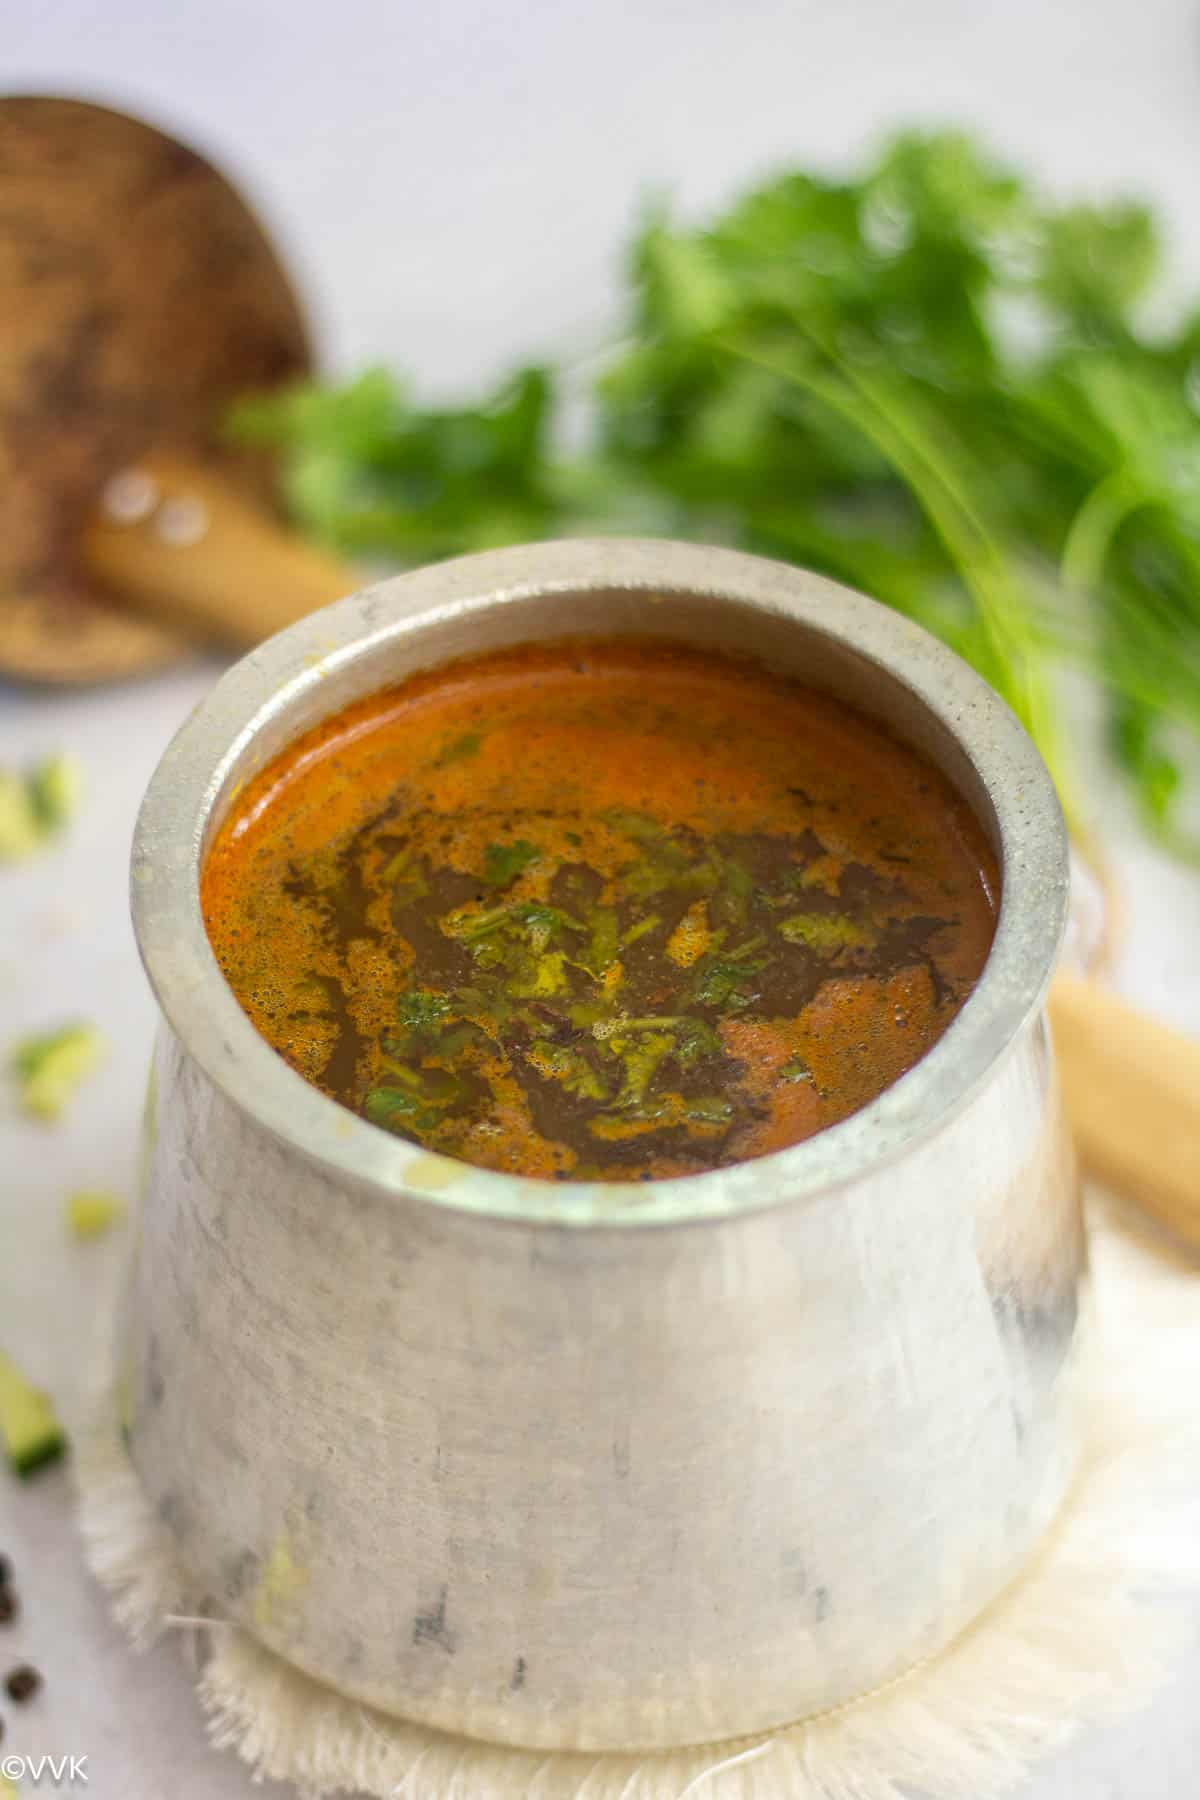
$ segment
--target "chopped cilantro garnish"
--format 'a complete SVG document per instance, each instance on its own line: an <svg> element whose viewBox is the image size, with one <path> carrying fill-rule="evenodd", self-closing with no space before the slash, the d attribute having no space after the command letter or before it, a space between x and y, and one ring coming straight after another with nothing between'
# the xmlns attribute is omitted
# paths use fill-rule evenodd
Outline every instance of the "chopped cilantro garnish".
<svg viewBox="0 0 1200 1800"><path fill-rule="evenodd" d="M420 859L415 859L410 851L404 850L394 855L381 870L380 880L391 888L390 896L393 907L409 906L427 897L430 891L428 874Z"/></svg>
<svg viewBox="0 0 1200 1800"><path fill-rule="evenodd" d="M659 848L668 842L663 825L648 815L620 807L607 808L602 816L606 824L637 842Z"/></svg>
<svg viewBox="0 0 1200 1800"><path fill-rule="evenodd" d="M633 1018L601 1012L591 1023L592 1034L598 1041L642 1031L669 1029L685 1026L689 1023L682 1015L659 1015L637 1018Z"/></svg>
<svg viewBox="0 0 1200 1800"><path fill-rule="evenodd" d="M821 954L833 954L842 949L869 947L875 942L875 934L869 924L836 914L809 913L792 915L779 921L777 927L781 936L790 943L803 944Z"/></svg>
<svg viewBox="0 0 1200 1800"><path fill-rule="evenodd" d="M491 843L486 847L483 880L487 885L500 888L509 886L530 864L538 859L540 853L538 847L522 839L510 844Z"/></svg>
<svg viewBox="0 0 1200 1800"><path fill-rule="evenodd" d="M623 940L624 947L628 948L655 929L661 922L661 915L652 912L636 922L625 932Z"/></svg>
<svg viewBox="0 0 1200 1800"><path fill-rule="evenodd" d="M412 1093L419 1093L422 1085L422 1074L420 1069L402 1060L406 1052L405 1046L385 1038L383 1045L383 1065L390 1085L397 1085Z"/></svg>
<svg viewBox="0 0 1200 1800"><path fill-rule="evenodd" d="M686 1102L686 1113L688 1118L697 1123L715 1126L731 1123L733 1112L732 1105L726 1100L716 1096L691 1099Z"/></svg>
<svg viewBox="0 0 1200 1800"><path fill-rule="evenodd" d="M581 934L586 928L580 920L558 908L538 902L525 902L514 905L511 909L513 919L525 927L553 932L563 929Z"/></svg>
<svg viewBox="0 0 1200 1800"><path fill-rule="evenodd" d="M613 908L596 906L590 914L590 939L582 960L590 973L598 977L616 960L620 943L617 912Z"/></svg>
<svg viewBox="0 0 1200 1800"><path fill-rule="evenodd" d="M738 962L754 955L766 944L766 933L758 932L738 945L727 948L725 952L726 958L732 962ZM758 959L756 966L762 967L762 959Z"/></svg>
<svg viewBox="0 0 1200 1800"><path fill-rule="evenodd" d="M440 927L447 936L469 943L501 928L510 917L509 905L502 904L491 908L482 909L469 905L455 909L441 918Z"/></svg>
<svg viewBox="0 0 1200 1800"><path fill-rule="evenodd" d="M660 1063L672 1053L676 1041L673 1035L663 1032L639 1034L629 1045L619 1036L609 1040L611 1048L619 1056L624 1068L624 1082L616 1102L618 1108L636 1107L643 1101L653 1077Z"/></svg>
<svg viewBox="0 0 1200 1800"><path fill-rule="evenodd" d="M482 733L471 731L452 740L440 751L435 760L435 766L443 767L474 756L480 751L483 742Z"/></svg>
<svg viewBox="0 0 1200 1800"><path fill-rule="evenodd" d="M692 989L692 996L696 1003L717 1008L738 1007L749 1003L741 991L759 972L761 965L757 960L732 961L716 957L701 966L699 976Z"/></svg>
<svg viewBox="0 0 1200 1800"><path fill-rule="evenodd" d="M704 1056L721 1054L722 1046L716 1032L705 1019L682 1019L678 1022L676 1054L681 1065L687 1068Z"/></svg>
<svg viewBox="0 0 1200 1800"><path fill-rule="evenodd" d="M583 1098L602 1102L608 1099L610 1090L602 1076L580 1052L570 1047L554 1045L539 1039L529 1048L528 1059L540 1073L560 1083L567 1092Z"/></svg>
<svg viewBox="0 0 1200 1800"><path fill-rule="evenodd" d="M452 1011L452 1000L444 994L421 988L413 988L401 995L397 1004L397 1014L402 1027L412 1033L430 1032L436 1030Z"/></svg>
<svg viewBox="0 0 1200 1800"><path fill-rule="evenodd" d="M493 933L513 929L537 934L544 938L562 929L581 932L586 929L579 920L558 908L539 902L505 902L491 908L481 909L468 905L443 916L439 925L446 935L469 944Z"/></svg>
<svg viewBox="0 0 1200 1800"><path fill-rule="evenodd" d="M373 1089L367 1094L364 1109L366 1116L370 1122L401 1134L411 1130L428 1130L436 1121L436 1114L427 1107L420 1095L401 1088L384 1086Z"/></svg>
<svg viewBox="0 0 1200 1800"><path fill-rule="evenodd" d="M467 1048L477 1046L486 1041L486 1036L473 1021L465 1020L440 1033L437 1044L438 1056L448 1059L456 1058ZM459 1004L463 1004L463 994L457 996Z"/></svg>

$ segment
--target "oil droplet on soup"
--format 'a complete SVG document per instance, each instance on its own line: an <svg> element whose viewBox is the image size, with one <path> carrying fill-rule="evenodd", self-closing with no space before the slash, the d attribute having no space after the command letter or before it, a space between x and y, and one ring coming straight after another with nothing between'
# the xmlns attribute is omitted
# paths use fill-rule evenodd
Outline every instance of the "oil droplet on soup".
<svg viewBox="0 0 1200 1800"><path fill-rule="evenodd" d="M460 662L353 705L295 743L240 794L203 871L202 900L211 943L237 999L266 1040L312 1084L381 1127L429 1149L492 1169L548 1178L628 1180L693 1174L790 1146L860 1108L917 1062L954 1019L984 967L995 925L996 867L976 820L938 771L855 711L748 663L680 647L604 641L523 648Z"/></svg>

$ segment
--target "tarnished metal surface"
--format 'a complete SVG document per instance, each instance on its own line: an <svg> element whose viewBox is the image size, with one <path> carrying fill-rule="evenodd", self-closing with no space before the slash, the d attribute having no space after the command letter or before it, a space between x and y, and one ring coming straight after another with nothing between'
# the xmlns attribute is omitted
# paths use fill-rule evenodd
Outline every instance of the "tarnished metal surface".
<svg viewBox="0 0 1200 1800"><path fill-rule="evenodd" d="M876 1685L946 1642L1013 1576L1055 1510L1073 1466L1072 1374L1084 1256L1076 1191L1041 1010L1066 908L1065 835L1048 776L1018 724L964 664L906 621L824 580L724 551L607 541L536 547L450 563L371 588L282 635L237 665L177 737L150 787L135 846L132 890L140 946L163 1010L153 1154L129 1332L132 1455L183 1559L210 1583L214 1605L323 1681L395 1712L455 1731L533 1746L656 1747L748 1733L816 1711ZM202 930L197 877L205 846L239 784L301 729L354 697L470 648L597 631L653 634L748 651L865 706L931 755L960 787L993 837L1005 876L1000 928L980 987L931 1054L869 1107L815 1139L770 1158L688 1179L623 1186L522 1181L434 1157L370 1127L307 1086L255 1034L220 975Z"/></svg>

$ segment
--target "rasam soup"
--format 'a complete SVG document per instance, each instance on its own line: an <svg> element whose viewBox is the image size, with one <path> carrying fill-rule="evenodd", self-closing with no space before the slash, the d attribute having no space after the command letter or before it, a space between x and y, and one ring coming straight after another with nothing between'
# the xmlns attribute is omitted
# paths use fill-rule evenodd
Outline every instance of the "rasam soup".
<svg viewBox="0 0 1200 1800"><path fill-rule="evenodd" d="M997 878L993 857L971 812L934 768L850 708L749 663L681 647L611 641L522 648L455 663L351 706L293 744L241 794L210 852L201 887L207 930L224 974L256 1028L303 1077L374 1124L436 1151L496 1170L550 1178L621 1180L686 1175L782 1149L853 1113L912 1066L947 1028L980 976L994 932Z"/></svg>

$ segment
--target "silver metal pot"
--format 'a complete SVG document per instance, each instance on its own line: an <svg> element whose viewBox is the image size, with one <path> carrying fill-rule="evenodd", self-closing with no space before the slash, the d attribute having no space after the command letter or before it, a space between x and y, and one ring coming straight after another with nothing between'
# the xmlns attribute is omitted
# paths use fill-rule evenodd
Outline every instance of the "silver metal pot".
<svg viewBox="0 0 1200 1800"><path fill-rule="evenodd" d="M163 1013L148 1190L128 1328L132 1459L184 1562L210 1586L213 1605L294 1664L347 1694L432 1726L522 1746L650 1749L749 1734L809 1715L873 1688L944 1645L1012 1579L1051 1520L1073 1471L1072 1390L1084 1252L1074 1175L1057 1097L1042 1005L1064 922L1068 870L1062 819L1047 772L1014 716L964 664L916 626L829 581L743 555L666 543L600 541L537 546L454 561L369 588L276 637L230 671L175 738L151 783L137 831L131 879L137 938ZM810 1141L762 1160L693 1178L620 1186L523 1180L453 1163L383 1133L310 1088L257 1035L222 978L203 931L197 881L206 848L241 785L298 733L355 698L462 653L523 641L597 634L655 636L741 651L863 707L938 763L979 815L1002 863L1003 899L994 949L975 994L927 1057L865 1109Z"/></svg>

